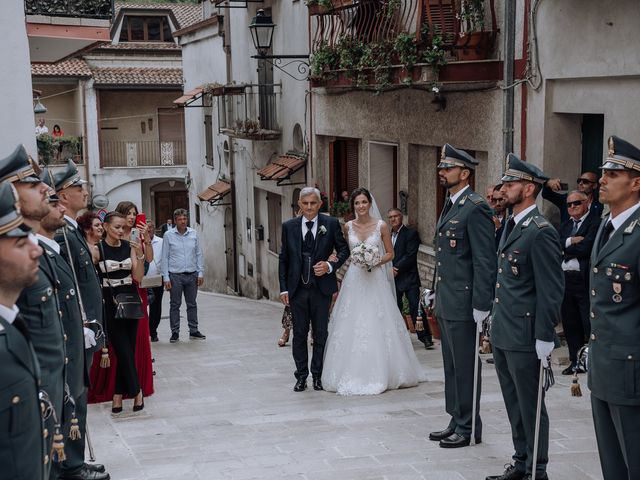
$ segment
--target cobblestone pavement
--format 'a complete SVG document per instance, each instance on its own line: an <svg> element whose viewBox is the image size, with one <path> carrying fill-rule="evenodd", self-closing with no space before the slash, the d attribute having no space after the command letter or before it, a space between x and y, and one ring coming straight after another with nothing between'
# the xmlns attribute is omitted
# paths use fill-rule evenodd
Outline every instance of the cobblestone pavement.
<svg viewBox="0 0 640 480"><path fill-rule="evenodd" d="M294 378L290 344L280 349L276 344L280 329L281 306L271 302L201 293L199 297L200 325L207 341L189 341L186 322L183 318L181 341L170 345L168 319L162 318L159 343L152 344L156 362L155 395L145 400L145 410L134 415L131 400L125 402L125 412L112 418L110 403L90 407L89 422L98 462L106 464L113 480L140 479L192 480L197 479L306 479L311 480L378 479L483 480L487 474L500 474L513 453L508 422L493 365L482 364L483 386L481 413L484 425L482 445L453 450L443 449L427 439L428 432L444 428L449 421L444 411L444 387L440 347L428 352L414 339L419 360L427 371L429 381L414 388L365 397L342 397L326 392L293 393ZM556 365L556 383L546 398L551 423L549 476L552 480L601 479L585 376L581 381L584 397L570 397L570 378L561 376ZM169 311L165 301L164 316Z"/></svg>

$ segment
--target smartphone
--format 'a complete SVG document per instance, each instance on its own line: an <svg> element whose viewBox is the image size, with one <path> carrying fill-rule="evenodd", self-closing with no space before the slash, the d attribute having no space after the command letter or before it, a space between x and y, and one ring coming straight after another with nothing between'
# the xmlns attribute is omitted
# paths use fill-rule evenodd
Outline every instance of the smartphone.
<svg viewBox="0 0 640 480"><path fill-rule="evenodd" d="M135 224L137 225L140 223L142 223L146 225L146 214L144 213L140 213L136 215L136 217Z"/></svg>
<svg viewBox="0 0 640 480"><path fill-rule="evenodd" d="M130 241L133 243L139 243L140 237L140 233L138 229L134 228L131 230Z"/></svg>
<svg viewBox="0 0 640 480"><path fill-rule="evenodd" d="M568 191L569 189L569 185L566 183L562 183L561 181L560 186L560 190L563 191Z"/></svg>

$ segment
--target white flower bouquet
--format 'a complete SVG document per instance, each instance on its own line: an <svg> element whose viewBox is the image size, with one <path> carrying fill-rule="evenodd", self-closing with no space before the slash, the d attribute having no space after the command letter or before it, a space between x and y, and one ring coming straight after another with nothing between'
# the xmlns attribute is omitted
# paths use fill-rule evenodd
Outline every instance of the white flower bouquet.
<svg viewBox="0 0 640 480"><path fill-rule="evenodd" d="M380 261L381 257L379 250L377 246L364 243L360 243L354 247L351 253L351 258L353 263L370 272Z"/></svg>

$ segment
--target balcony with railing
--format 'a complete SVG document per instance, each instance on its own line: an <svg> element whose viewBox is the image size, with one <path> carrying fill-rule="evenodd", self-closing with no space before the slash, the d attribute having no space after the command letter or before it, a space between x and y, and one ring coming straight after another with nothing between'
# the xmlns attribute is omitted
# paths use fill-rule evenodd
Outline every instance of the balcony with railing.
<svg viewBox="0 0 640 480"><path fill-rule="evenodd" d="M32 62L54 62L71 55L78 51L88 47L97 42L106 42L110 40L110 23L114 15L115 0L24 0L24 9L26 17L26 27L30 49L30 57Z"/></svg>
<svg viewBox="0 0 640 480"><path fill-rule="evenodd" d="M61 137L53 137L47 134L42 134L36 137L37 144L38 158L39 165L61 165L66 164L67 160L71 159L77 164L84 164L85 161L83 153L83 137L70 135Z"/></svg>
<svg viewBox="0 0 640 480"><path fill-rule="evenodd" d="M311 62L311 79L313 87L374 89L379 91L406 86L429 88L436 90L447 83L497 82L501 77L502 68L495 50L497 30L494 0L311 0L308 4L314 27Z"/></svg>
<svg viewBox="0 0 640 480"><path fill-rule="evenodd" d="M184 140L165 141L113 140L102 140L100 146L100 163L102 168L149 168L182 166L186 165L186 149Z"/></svg>
<svg viewBox="0 0 640 480"><path fill-rule="evenodd" d="M218 116L219 132L233 137L254 140L271 140L278 139L281 134L277 113L280 85L274 84L248 84L244 85L235 85L223 86L213 89L210 93L218 98Z"/></svg>

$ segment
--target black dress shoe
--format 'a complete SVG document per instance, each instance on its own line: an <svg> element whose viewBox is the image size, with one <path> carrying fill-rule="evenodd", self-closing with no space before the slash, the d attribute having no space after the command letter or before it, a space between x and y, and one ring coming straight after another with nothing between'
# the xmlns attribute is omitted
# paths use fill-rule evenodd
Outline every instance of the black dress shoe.
<svg viewBox="0 0 640 480"><path fill-rule="evenodd" d="M503 474L497 475L487 476L485 480L522 480L526 477L525 472L516 469L515 465L505 465L505 470Z"/></svg>
<svg viewBox="0 0 640 480"><path fill-rule="evenodd" d="M84 468L90 471L98 472L103 474L106 470L105 466L101 464L93 463L84 463Z"/></svg>
<svg viewBox="0 0 640 480"><path fill-rule="evenodd" d="M314 390L318 391L323 390L323 388L322 383L320 378L314 378L313 381L313 386Z"/></svg>
<svg viewBox="0 0 640 480"><path fill-rule="evenodd" d="M430 350L434 349L434 342L431 340L424 340L425 349Z"/></svg>
<svg viewBox="0 0 640 480"><path fill-rule="evenodd" d="M486 359L486 363L489 364L494 364L494 360L493 357L490 357Z"/></svg>
<svg viewBox="0 0 640 480"><path fill-rule="evenodd" d="M448 427L444 429L444 430L432 432L429 435L429 440L435 441L439 441L450 436L454 433L454 429L450 427Z"/></svg>
<svg viewBox="0 0 640 480"><path fill-rule="evenodd" d="M151 335L150 337L150 341L155 343L156 342L160 341L159 340L157 335Z"/></svg>
<svg viewBox="0 0 640 480"><path fill-rule="evenodd" d="M470 445L470 435L469 437L455 433L454 433L448 437L443 439L439 443L440 448L456 448L465 447ZM481 439L476 437L476 444L481 443Z"/></svg>
<svg viewBox="0 0 640 480"><path fill-rule="evenodd" d="M296 392L301 392L307 389L306 379L298 379L293 389Z"/></svg>
<svg viewBox="0 0 640 480"><path fill-rule="evenodd" d="M545 472L542 476L538 475L535 476L535 480L548 480L548 477L546 473ZM534 480L531 474L527 474L524 478L524 480Z"/></svg>
<svg viewBox="0 0 640 480"><path fill-rule="evenodd" d="M105 472L99 472L90 470L84 466L82 469L77 472L73 474L62 473L59 478L62 480L110 480L110 475Z"/></svg>
<svg viewBox="0 0 640 480"><path fill-rule="evenodd" d="M206 338L206 336L200 332L199 331L195 331L190 333L190 338L192 339L201 340L205 340Z"/></svg>

